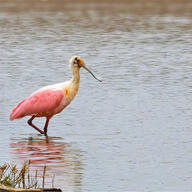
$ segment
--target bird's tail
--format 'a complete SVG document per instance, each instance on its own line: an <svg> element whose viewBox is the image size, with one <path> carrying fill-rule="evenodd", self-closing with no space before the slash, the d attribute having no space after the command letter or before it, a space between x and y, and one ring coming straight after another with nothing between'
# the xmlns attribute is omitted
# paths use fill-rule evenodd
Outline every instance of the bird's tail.
<svg viewBox="0 0 192 192"><path fill-rule="evenodd" d="M21 118L24 116L22 110L20 106L21 106L21 105L26 99L23 100L23 101L19 103L16 107L14 107L10 115L9 119L12 120L16 119Z"/></svg>

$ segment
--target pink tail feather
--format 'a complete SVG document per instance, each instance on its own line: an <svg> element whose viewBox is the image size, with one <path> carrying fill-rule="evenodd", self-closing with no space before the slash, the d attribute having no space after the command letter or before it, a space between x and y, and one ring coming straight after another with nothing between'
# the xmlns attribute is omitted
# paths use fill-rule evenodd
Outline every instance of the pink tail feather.
<svg viewBox="0 0 192 192"><path fill-rule="evenodd" d="M21 102L14 108L13 109L11 113L9 118L11 119L9 120L19 119L17 118L22 118L24 116L20 107L21 105L26 99L25 99Z"/></svg>

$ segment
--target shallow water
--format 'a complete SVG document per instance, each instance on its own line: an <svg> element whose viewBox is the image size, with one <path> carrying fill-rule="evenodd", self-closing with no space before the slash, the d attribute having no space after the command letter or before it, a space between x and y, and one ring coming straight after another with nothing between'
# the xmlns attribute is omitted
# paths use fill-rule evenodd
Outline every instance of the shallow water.
<svg viewBox="0 0 192 192"><path fill-rule="evenodd" d="M44 164L47 164L48 188L51 184L51 177L55 174L55 187L60 187L65 191L176 191L190 191L192 187L192 127L192 96L191 64L192 58L192 3L188 1L142 1L144 2L134 1L116 3L108 1L104 3L100 3L92 1L86 2L77 1L73 3L62 1L0 1L0 84L1 88L0 101L1 105L0 116L0 163L9 162L15 162L21 165L23 161L31 160L31 167L41 170ZM61 113L57 115L51 120L48 130L49 138L40 135L26 124L28 117L15 121L9 121L9 114L12 108L20 101L42 86L64 81L72 78L68 66L68 60L73 55L81 55L98 78L102 78L103 82L99 83L85 71L81 70L81 82L78 94L73 102ZM39 127L43 126L44 120L36 119L35 122Z"/></svg>

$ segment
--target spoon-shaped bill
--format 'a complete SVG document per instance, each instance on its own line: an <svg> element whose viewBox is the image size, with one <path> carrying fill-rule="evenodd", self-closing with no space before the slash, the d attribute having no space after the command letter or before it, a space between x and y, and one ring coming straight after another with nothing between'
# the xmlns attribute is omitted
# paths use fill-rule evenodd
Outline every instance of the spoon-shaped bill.
<svg viewBox="0 0 192 192"><path fill-rule="evenodd" d="M81 66L88 71L95 79L101 82L103 81L99 79L95 77L95 76L86 66L86 65Z"/></svg>

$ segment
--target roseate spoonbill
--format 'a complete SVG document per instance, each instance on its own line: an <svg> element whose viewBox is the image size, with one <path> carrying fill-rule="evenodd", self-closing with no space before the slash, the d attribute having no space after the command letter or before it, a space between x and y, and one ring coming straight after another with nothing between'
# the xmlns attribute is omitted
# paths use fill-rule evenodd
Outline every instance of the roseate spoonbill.
<svg viewBox="0 0 192 192"><path fill-rule="evenodd" d="M10 115L10 120L18 119L23 117L26 116L30 116L32 117L28 120L28 124L42 134L47 135L47 130L49 122L50 119L56 114L61 112L73 99L78 91L80 79L80 68L82 67L88 71L93 77L99 81L102 81L98 79L97 79L92 72L88 69L83 60L83 59L78 56L72 56L72 57L69 62L72 73L72 79L69 81L48 86L42 88L33 93L27 98L25 99L21 102L14 108L13 109ZM46 117L46 121L44 127L44 131L41 130L31 122L37 117Z"/></svg>

